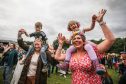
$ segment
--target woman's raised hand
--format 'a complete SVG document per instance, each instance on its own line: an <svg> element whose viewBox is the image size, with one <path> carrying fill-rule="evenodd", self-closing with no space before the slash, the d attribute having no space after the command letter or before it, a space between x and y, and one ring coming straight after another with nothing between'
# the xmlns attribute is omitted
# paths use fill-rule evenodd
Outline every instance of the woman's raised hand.
<svg viewBox="0 0 126 84"><path fill-rule="evenodd" d="M23 34L25 30L22 28L18 31L21 32Z"/></svg>
<svg viewBox="0 0 126 84"><path fill-rule="evenodd" d="M58 41L60 45L64 45L63 44L66 39L64 38L66 37L61 34L63 33L59 33L58 36Z"/></svg>
<svg viewBox="0 0 126 84"><path fill-rule="evenodd" d="M28 35L26 31L26 30L21 28L18 32L18 33L22 35L23 34L25 34L27 37Z"/></svg>
<svg viewBox="0 0 126 84"><path fill-rule="evenodd" d="M102 22L103 20L103 18L107 10L106 9L102 9L98 14L97 19L96 18L97 22Z"/></svg>

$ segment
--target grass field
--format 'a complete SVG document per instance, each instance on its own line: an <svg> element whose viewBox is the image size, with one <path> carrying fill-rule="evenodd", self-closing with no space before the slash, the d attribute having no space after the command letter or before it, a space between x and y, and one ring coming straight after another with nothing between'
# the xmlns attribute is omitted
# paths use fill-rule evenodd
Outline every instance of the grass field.
<svg viewBox="0 0 126 84"><path fill-rule="evenodd" d="M67 78L62 77L64 76L59 76L59 74L54 74L56 73L52 74L51 75L48 79L48 84L70 84L71 83L71 79L70 75L67 75ZM109 74L111 75L113 80L114 84L118 84L118 73L111 69L108 69ZM0 84L3 84L2 79L2 70L0 68Z"/></svg>

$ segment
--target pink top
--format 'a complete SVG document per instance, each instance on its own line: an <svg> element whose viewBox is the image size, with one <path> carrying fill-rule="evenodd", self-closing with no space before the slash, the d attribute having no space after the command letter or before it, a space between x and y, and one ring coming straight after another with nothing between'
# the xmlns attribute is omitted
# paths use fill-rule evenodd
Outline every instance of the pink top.
<svg viewBox="0 0 126 84"><path fill-rule="evenodd" d="M81 57L77 60L75 57L76 56L72 56L70 60L70 64L69 65L72 72L72 84L102 84L102 82L100 76L96 74L95 69L94 71L94 66L93 66L91 61L87 53L83 56L79 56Z"/></svg>

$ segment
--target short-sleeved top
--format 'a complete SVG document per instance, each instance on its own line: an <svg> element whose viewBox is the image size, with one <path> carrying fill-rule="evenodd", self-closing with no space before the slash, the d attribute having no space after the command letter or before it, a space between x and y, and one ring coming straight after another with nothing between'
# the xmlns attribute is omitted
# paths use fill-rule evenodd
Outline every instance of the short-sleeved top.
<svg viewBox="0 0 126 84"><path fill-rule="evenodd" d="M90 58L87 53L86 51L86 53L83 57L82 55L77 61L75 57L76 56L72 56L70 60L70 64L69 65L72 72L72 84L102 84L101 77L100 76L96 74L95 69Z"/></svg>

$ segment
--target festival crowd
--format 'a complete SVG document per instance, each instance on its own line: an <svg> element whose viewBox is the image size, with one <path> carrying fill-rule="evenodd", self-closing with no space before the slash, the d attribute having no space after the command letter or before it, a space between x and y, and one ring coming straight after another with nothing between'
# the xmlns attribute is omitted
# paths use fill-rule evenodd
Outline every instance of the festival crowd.
<svg viewBox="0 0 126 84"><path fill-rule="evenodd" d="M126 84L126 52L120 52L118 55L114 53L106 53L107 50L112 46L115 41L115 38L113 34L104 20L104 14L105 16L107 10L103 9L102 8L97 15L95 13L92 17L91 26L87 27L84 27L81 31L80 27L80 23L78 21L72 20L68 22L68 26L66 30L70 32L71 34L70 38L65 37L60 31L57 37L58 45L55 49L53 45L49 45L47 42L48 39L47 36L42 29L44 25L40 22L36 22L35 25L35 31L32 33L28 34L26 30L22 28L18 31L17 43L10 43L6 44L0 43L0 52L1 56L0 63L0 69L3 69L3 84L46 84L48 83L47 78L51 76L54 72L54 69L56 74L58 73L65 78L67 78L66 74L70 74L71 76L71 84L113 84L113 82L112 78L109 74L107 69L112 69L116 71L114 72L119 73L118 79L119 78L118 84ZM99 29L103 34L105 39L100 43L96 44L86 39L85 34L86 33L93 30L95 26L97 22L101 28ZM23 34L30 38L30 37L34 37L36 39L30 45L23 40ZM64 49L63 47L64 43L68 44L70 48Z"/></svg>

